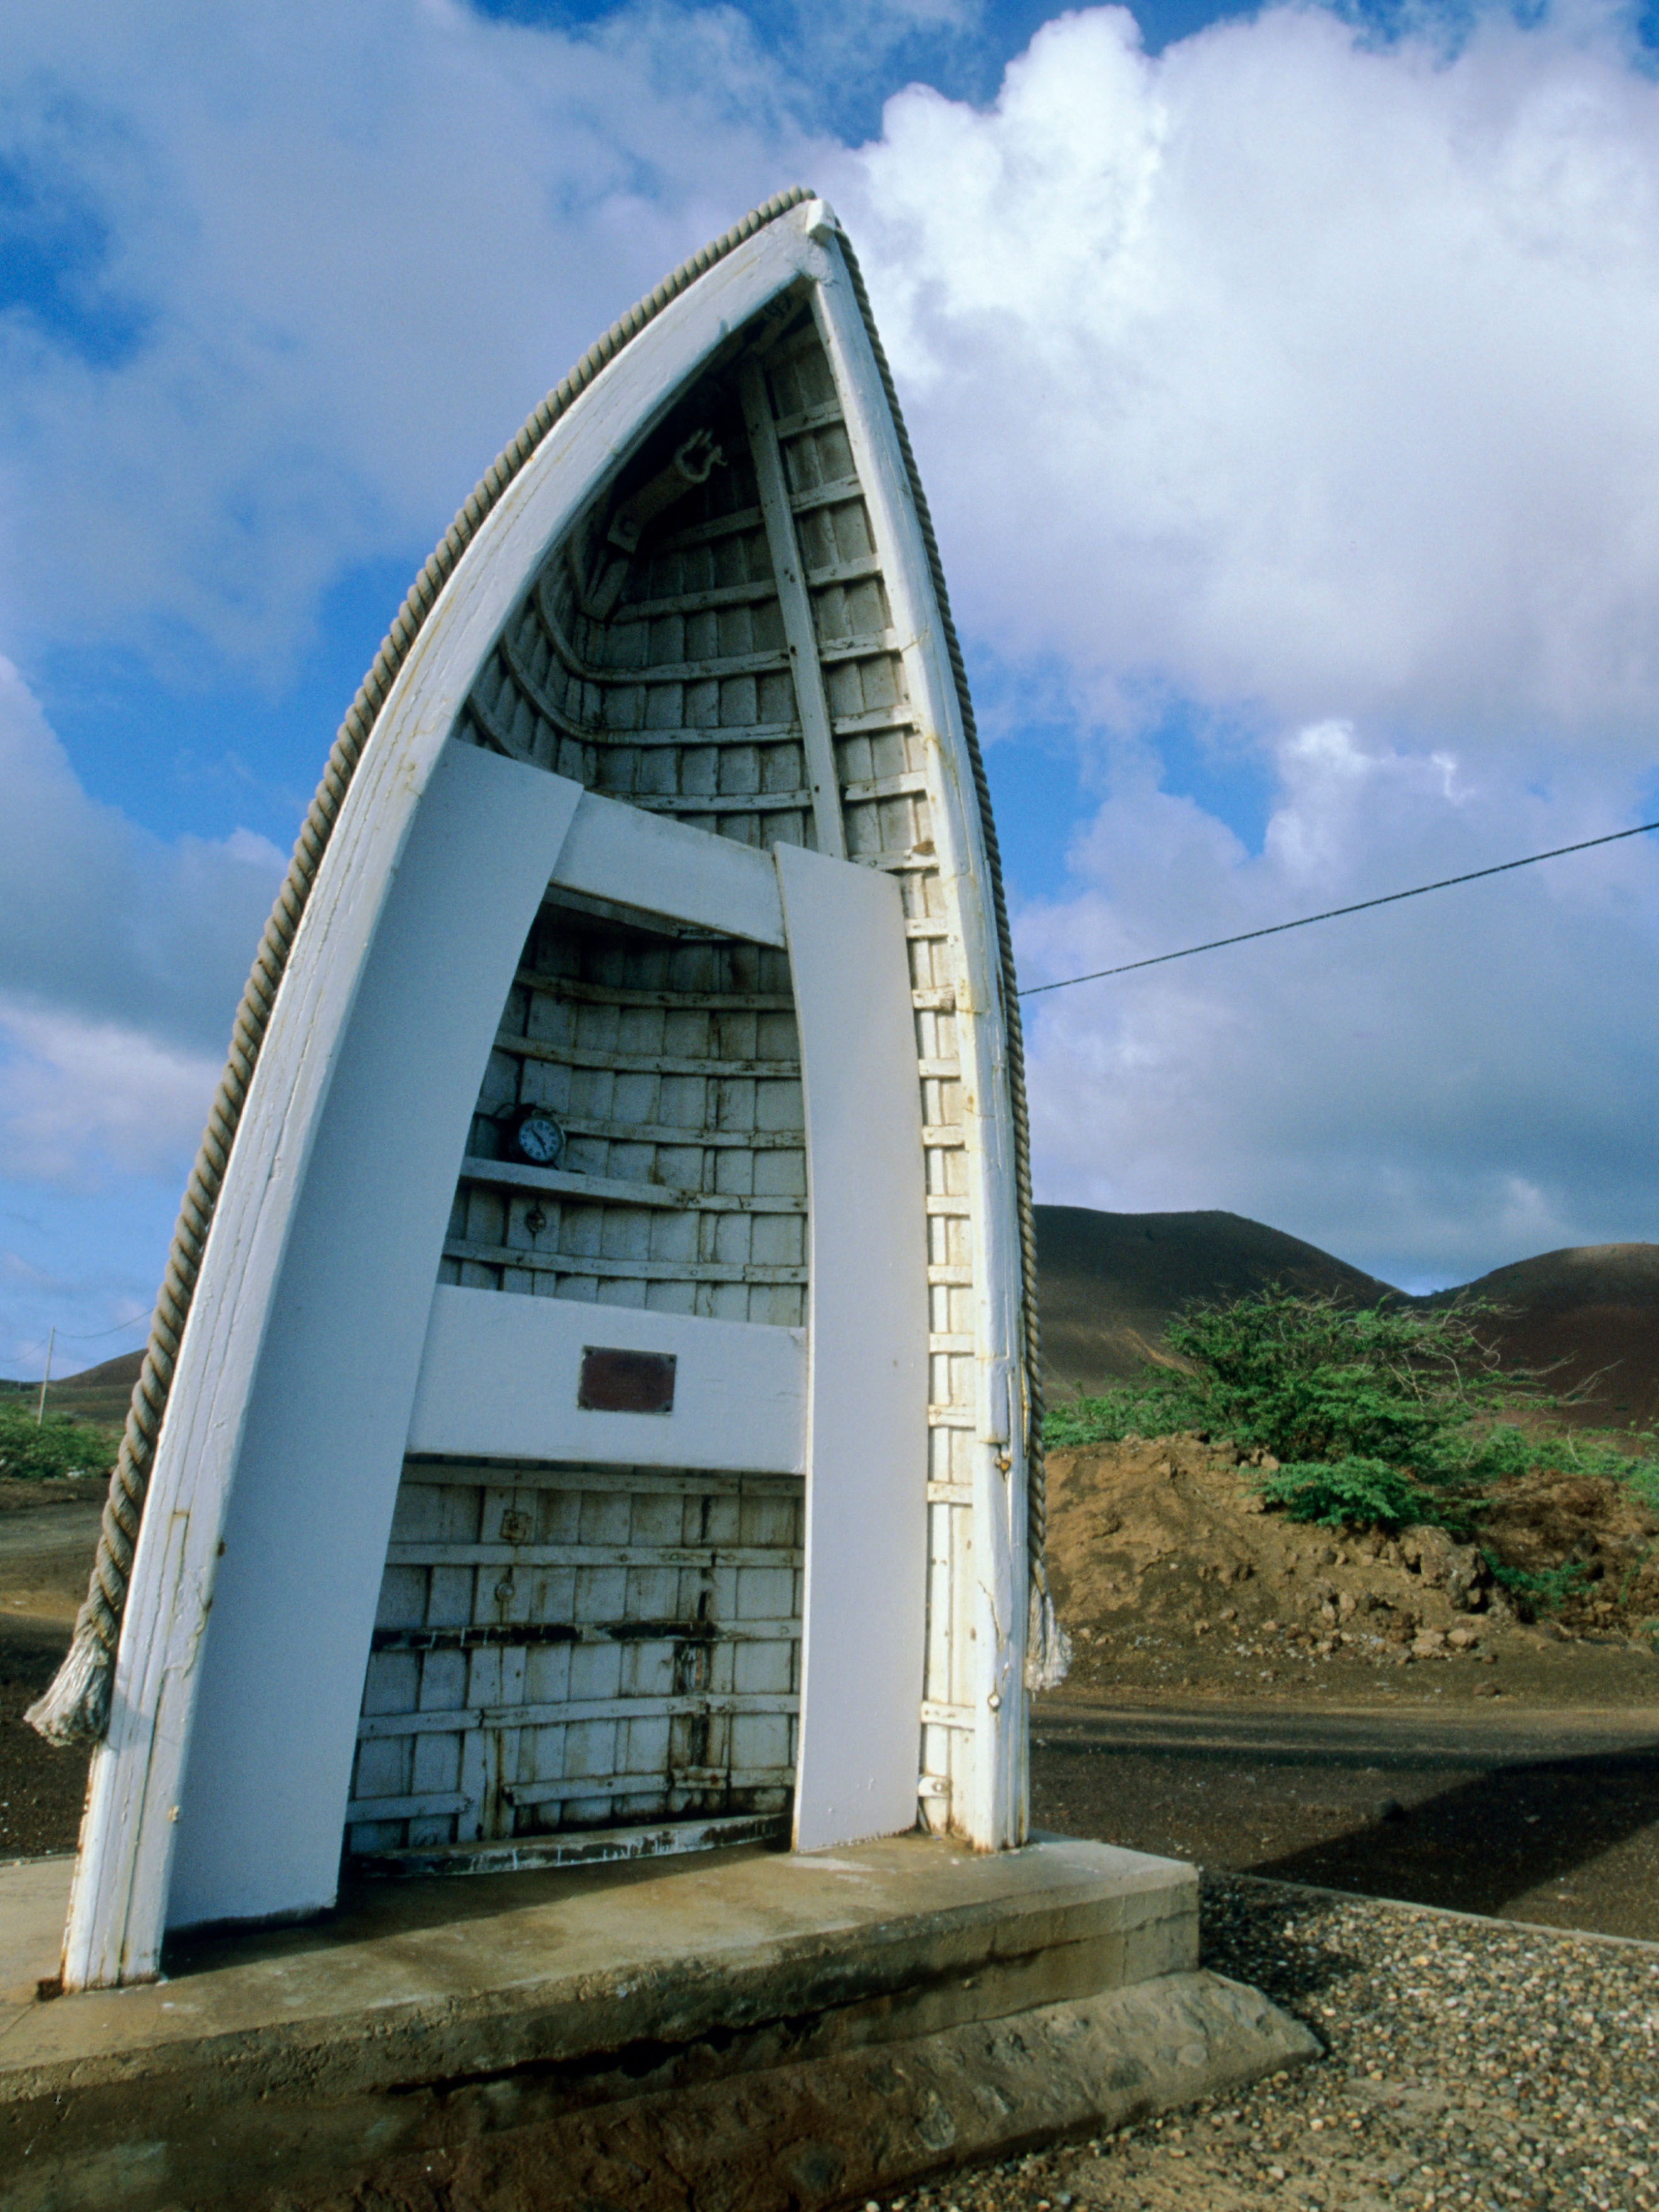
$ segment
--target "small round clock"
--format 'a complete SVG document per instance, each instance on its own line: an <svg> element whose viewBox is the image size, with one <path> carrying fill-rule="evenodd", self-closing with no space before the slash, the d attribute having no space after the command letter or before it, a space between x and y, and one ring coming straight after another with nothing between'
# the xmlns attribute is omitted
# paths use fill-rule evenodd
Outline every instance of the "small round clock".
<svg viewBox="0 0 1659 2212"><path fill-rule="evenodd" d="M527 1163L549 1169L557 1166L566 1144L563 1131L544 1108L532 1105L516 1109L506 1121L503 1133L507 1136L512 1152Z"/></svg>

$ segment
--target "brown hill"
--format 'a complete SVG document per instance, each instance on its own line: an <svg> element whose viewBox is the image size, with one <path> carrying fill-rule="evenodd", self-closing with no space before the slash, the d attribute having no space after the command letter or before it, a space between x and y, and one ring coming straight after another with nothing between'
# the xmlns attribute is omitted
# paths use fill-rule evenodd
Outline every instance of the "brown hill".
<svg viewBox="0 0 1659 2212"><path fill-rule="evenodd" d="M125 1353L79 1373L52 1379L48 1390L47 1410L95 1421L118 1423L124 1420L142 1363L142 1349ZM0 1393L25 1395L38 1401L39 1381L0 1382Z"/></svg>
<svg viewBox="0 0 1659 2212"><path fill-rule="evenodd" d="M1558 1408L1561 1416L1577 1425L1650 1427L1659 1421L1659 1243L1623 1243L1558 1250L1503 1267L1424 1303L1437 1308L1462 1299L1485 1299L1501 1310L1492 1323L1492 1336L1508 1364L1547 1371L1547 1386L1556 1395L1573 1391L1577 1402Z"/></svg>
<svg viewBox="0 0 1659 2212"><path fill-rule="evenodd" d="M1147 1359L1169 1360L1161 1340L1168 1321L1188 1299L1231 1297L1280 1280L1297 1289L1331 1292L1365 1303L1401 1293L1316 1247L1263 1224L1224 1211L1125 1215L1042 1205L1036 1208L1045 1367L1055 1395L1090 1394L1135 1373ZM1506 1364L1544 1372L1552 1395L1576 1401L1558 1407L1559 1418L1577 1426L1659 1426L1659 1243L1627 1243L1565 1249L1503 1267L1419 1303L1431 1310L1476 1299L1497 1307L1489 1331Z"/></svg>
<svg viewBox="0 0 1659 2212"><path fill-rule="evenodd" d="M1147 1358L1165 1358L1162 1331L1186 1300L1238 1295L1273 1280L1370 1302L1390 1294L1390 1286L1295 1237L1225 1211L1117 1214L1079 1207L1036 1207L1045 1364L1052 1389L1062 1398L1133 1376ZM1422 1303L1432 1309L1461 1298L1481 1298L1503 1309L1492 1333L1507 1362L1552 1371L1553 1389L1583 1392L1582 1403L1562 1413L1579 1425L1651 1426L1659 1424L1659 1243L1630 1243L1561 1249L1506 1267ZM123 1420L143 1356L135 1350L52 1383L52 1407L94 1420ZM0 1392L37 1392L38 1383L0 1383Z"/></svg>
<svg viewBox="0 0 1659 2212"><path fill-rule="evenodd" d="M1390 1287L1298 1238L1223 1210L1120 1215L1076 1207L1038 1206L1036 1210L1044 1361L1050 1385L1060 1396L1097 1392L1109 1382L1134 1375L1148 1358L1166 1360L1162 1332L1177 1308L1188 1300L1237 1296L1279 1280L1302 1291L1330 1292L1370 1304L1390 1293Z"/></svg>

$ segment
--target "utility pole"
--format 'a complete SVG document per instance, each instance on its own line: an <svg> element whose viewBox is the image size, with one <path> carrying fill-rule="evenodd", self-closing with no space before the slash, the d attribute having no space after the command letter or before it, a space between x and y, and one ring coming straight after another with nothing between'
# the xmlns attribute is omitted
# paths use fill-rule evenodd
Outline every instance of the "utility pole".
<svg viewBox="0 0 1659 2212"><path fill-rule="evenodd" d="M50 1328L45 1373L42 1382L37 1417L37 1426L43 1425L46 1402L47 1390L51 1376L53 1346L55 1343L55 1324Z"/></svg>

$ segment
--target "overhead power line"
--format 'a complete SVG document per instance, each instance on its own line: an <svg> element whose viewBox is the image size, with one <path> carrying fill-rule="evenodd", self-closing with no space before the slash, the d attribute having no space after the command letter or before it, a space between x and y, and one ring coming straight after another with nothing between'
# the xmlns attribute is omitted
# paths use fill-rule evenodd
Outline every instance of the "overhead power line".
<svg viewBox="0 0 1659 2212"><path fill-rule="evenodd" d="M1018 994L1022 999L1188 957L1193 955L1277 934L1408 899L1659 830L1659 820L1352 904L1068 978L1027 988Z"/></svg>

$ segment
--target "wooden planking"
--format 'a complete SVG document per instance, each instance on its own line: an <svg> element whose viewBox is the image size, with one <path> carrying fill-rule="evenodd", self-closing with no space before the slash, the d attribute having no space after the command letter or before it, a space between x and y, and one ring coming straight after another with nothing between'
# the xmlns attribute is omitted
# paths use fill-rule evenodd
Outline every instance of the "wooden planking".
<svg viewBox="0 0 1659 2212"><path fill-rule="evenodd" d="M814 800L811 789L800 788L740 794L634 793L630 802L646 811L671 812L678 816L735 816L810 812Z"/></svg>
<svg viewBox="0 0 1659 2212"><path fill-rule="evenodd" d="M362 1869L380 1877L425 1878L452 1874L461 1865L467 1871L499 1874L590 1864L607 1860L635 1860L736 1845L771 1842L787 1834L787 1814L677 1820L609 1831L597 1836L580 1833L532 1837L489 1846L387 1850L359 1858Z"/></svg>
<svg viewBox="0 0 1659 2212"><path fill-rule="evenodd" d="M461 1180L544 1192L582 1201L605 1201L685 1212L804 1213L806 1200L788 1194L722 1193L685 1189L640 1180L610 1178L470 1156L462 1162Z"/></svg>
<svg viewBox="0 0 1659 2212"><path fill-rule="evenodd" d="M629 749L600 779L642 814L696 819L751 837L744 822L775 821L793 839L803 806L835 786L835 821L857 824L858 859L904 886L907 938L919 948L910 989L927 1160L926 1216L939 1235L926 1272L939 1378L927 1420L939 1447L929 1455L927 1493L937 1515L959 1510L970 1491L957 1449L974 1443L979 1420L973 1382L978 1335L951 1304L976 1296L975 1195L951 1180L970 1147L960 1112L964 1066L957 1048L959 919L929 907L939 899L939 861L928 831L935 759L924 750L900 657L903 636L884 610L885 556L877 551L862 477L821 343L811 331L744 375L744 406L760 501L665 533L658 552L679 554L765 528L772 574L742 580L753 541L700 590L662 570L659 588L626 586L614 621L627 635L614 650L545 602L546 646L593 690L584 710L608 722L602 688L693 686L779 665L775 652L739 653L746 632L722 629L720 650L696 654L672 620L780 603L796 696L797 718L787 723L715 723L621 727L642 708L623 707L605 743ZM645 1296L687 1277L765 1276L767 1267L665 1259L628 1232L602 1255L525 1250L510 1237L453 1237L447 1249L462 1271L500 1262L503 1283L614 1296L629 1284ZM736 781L756 776L757 744L810 742L816 689L833 758L811 789L678 789L687 777L662 757L717 745L737 763ZM617 1075L688 1072L687 1062L588 1043L579 1054L556 1042L502 1036L499 1045L527 1066L579 1065ZM775 1133L708 1128L689 1133L663 1121L587 1115L585 1127L605 1141L702 1146L709 1164L753 1139L781 1145ZM563 1173L543 1187L556 1200L625 1202L619 1176ZM956 1667L948 1620L943 1646L929 1633L927 1668ZM632 1204L663 1213L683 1204L634 1186ZM960 1571L948 1566L951 1607L960 1602ZM775 1061L739 1075L796 1072ZM720 1193L717 1209L752 1210ZM574 1134L583 1117L562 1116ZM951 964L934 967L937 946ZM718 642L706 627L697 643Z"/></svg>
<svg viewBox="0 0 1659 2212"><path fill-rule="evenodd" d="M769 455L776 454L787 509L784 531L743 483L736 519L710 515L665 534L667 549L722 542L734 519L745 534L742 562L755 562L758 524L767 527L774 581L781 565L804 586L836 758L834 773L850 853L901 887L914 963L910 981L932 1243L927 1272L930 1331L939 1346L931 1401L928 1475L939 1514L981 1481L980 1502L1004 1514L1016 1487L991 1466L978 1386L978 1354L1004 1370L1009 1310L998 1272L1001 1223L987 1221L982 1149L987 1125L973 1099L1000 1097L984 1054L995 1028L995 963L981 910L960 910L957 885L984 868L975 825L963 815L961 764L941 782L939 730L962 745L933 599L905 476L839 262L831 246L815 319L744 373L744 416L757 490L763 494ZM797 836L799 792L675 792L681 773L635 767L633 755L618 774L669 788L635 789L636 804L750 837L754 822L775 823L785 839ZM942 1701L962 1703L951 1686L970 1643L986 1646L987 1623L965 1611L964 1553L952 1550L930 1589L949 1613L928 1643L930 1678L942 1666ZM1016 1831L1003 1762L974 1801L951 1800L975 1836L1007 1840ZM768 584L757 569L739 586L728 560L718 584L754 606L765 601ZM653 654L670 677L684 666L674 633L665 629ZM754 755L723 727L717 741L755 778ZM688 748L698 741L689 712L675 735ZM657 598L669 599L673 576L664 568ZM1006 1664L1006 1637L1000 1627L990 1638ZM947 1752L959 1783L967 1753ZM996 1611L1006 1623L1018 1608L999 1596ZM935 829L934 806L944 804L945 837ZM991 1425L1006 1443L1006 1409ZM638 729L629 738L648 747L653 733ZM1007 1176L1005 1151L991 1180ZM1000 1534L991 1553L1001 1573ZM681 583L714 582L686 572Z"/></svg>
<svg viewBox="0 0 1659 2212"><path fill-rule="evenodd" d="M668 533L657 543L659 553L676 552L693 547L704 545L732 535L761 529L763 520L759 507L749 507L698 523L682 526Z"/></svg>
<svg viewBox="0 0 1659 2212"><path fill-rule="evenodd" d="M640 1468L468 1466L411 1459L400 1494L364 1700L350 1809L352 1848L360 1853L481 1848L574 1830L596 1838L646 1818L690 1825L732 1817L777 1817L787 1810L793 1773L799 1692L801 1486L798 1475L708 1475L682 1467L643 1489ZM540 1642L536 1625L551 1616L569 1626L568 1640ZM489 1639L465 1649L443 1641L447 1626ZM497 1312L526 1302L492 1300Z"/></svg>
<svg viewBox="0 0 1659 2212"><path fill-rule="evenodd" d="M793 1057L728 1059L714 1053L696 1055L673 1055L660 1052L628 1053L562 1041L548 1040L512 1031L500 1031L495 1040L498 1048L523 1058L563 1065L647 1074L705 1076L714 1079L743 1077L797 1079L800 1072L799 1061Z"/></svg>
<svg viewBox="0 0 1659 2212"><path fill-rule="evenodd" d="M777 1565L800 1565L801 1554L726 1546L643 1547L591 1545L539 1545L532 1543L399 1544L394 1541L387 1547L387 1566L620 1568L647 1567L734 1568Z"/></svg>
<svg viewBox="0 0 1659 2212"><path fill-rule="evenodd" d="M514 1808L543 1807L623 1794L641 1795L642 1784L655 1778L635 1771L599 1780L591 1778L504 1785L502 1796ZM793 1779L793 1767L787 1764L775 1764L763 1766L716 1767L677 1771L666 1787L696 1790L765 1789L781 1796L787 1792Z"/></svg>
<svg viewBox="0 0 1659 2212"><path fill-rule="evenodd" d="M653 1494L794 1496L799 1490L799 1474L748 1468L724 1472L711 1468L675 1469L615 1462L469 1460L465 1455L421 1455L411 1454L404 1464L402 1491L426 1483L444 1489L461 1481L582 1492L592 1489L602 1476L604 1488L614 1494L636 1491Z"/></svg>
<svg viewBox="0 0 1659 2212"><path fill-rule="evenodd" d="M359 1741L440 1732L443 1730L576 1724L597 1720L613 1721L619 1717L616 1700L603 1699L540 1705L503 1705L459 1710L368 1715L359 1721ZM799 1701L793 1694L732 1693L672 1697L631 1697L627 1702L625 1717L630 1720L683 1716L694 1713L795 1713Z"/></svg>
<svg viewBox="0 0 1659 2212"><path fill-rule="evenodd" d="M805 1284L808 1272L805 1265L709 1261L670 1261L629 1254L580 1253L533 1245L516 1245L450 1237L443 1244L444 1255L452 1260L592 1279L633 1282L782 1285ZM606 1306L605 1310L624 1311L627 1308Z"/></svg>
<svg viewBox="0 0 1659 2212"><path fill-rule="evenodd" d="M785 992L767 993L663 988L632 988L615 982L596 983L562 972L521 967L514 979L520 985L568 1000L613 1006L639 1006L666 1010L688 1009L712 1013L738 1012L793 1012L793 994Z"/></svg>
<svg viewBox="0 0 1659 2212"><path fill-rule="evenodd" d="M801 1320L805 1176L796 1038L784 951L646 917L630 902L615 921L559 892L544 906L525 954L478 1103L481 1158L498 1149L490 1116L526 1101L550 1110L566 1133L566 1152L558 1170L520 1171L517 1162L464 1170L451 1226L445 1280L520 1294L545 1290L574 1300L635 1296L634 1304L684 1304L701 1315L792 1328ZM781 1267L798 1272L783 1280L755 1271Z"/></svg>
<svg viewBox="0 0 1659 2212"><path fill-rule="evenodd" d="M461 1651L489 1648L513 1650L555 1643L636 1641L643 1635L687 1642L746 1641L774 1642L799 1637L799 1621L761 1620L720 1624L691 1619L679 1622L665 1618L661 1620L612 1622L513 1621L452 1623L432 1626L376 1628L372 1641L372 1652ZM538 1486L522 1467L515 1468L511 1479L515 1489L532 1489Z"/></svg>
<svg viewBox="0 0 1659 2212"><path fill-rule="evenodd" d="M635 1121L599 1118L580 1114L564 1114L559 1118L567 1135L590 1135L609 1140L659 1146L700 1147L709 1151L736 1148L753 1152L802 1152L803 1133L799 1128L777 1130L717 1127L647 1121ZM960 1131L951 1133L960 1142Z"/></svg>
<svg viewBox="0 0 1659 2212"><path fill-rule="evenodd" d="M857 475L849 475L822 483L791 495L790 504L793 514L801 514L826 505L862 500L863 487Z"/></svg>
<svg viewBox="0 0 1659 2212"><path fill-rule="evenodd" d="M804 580L783 467L763 373L751 359L744 365L739 386L777 587L811 790L817 850L836 858L845 858L846 843L837 789L837 766L812 612Z"/></svg>

